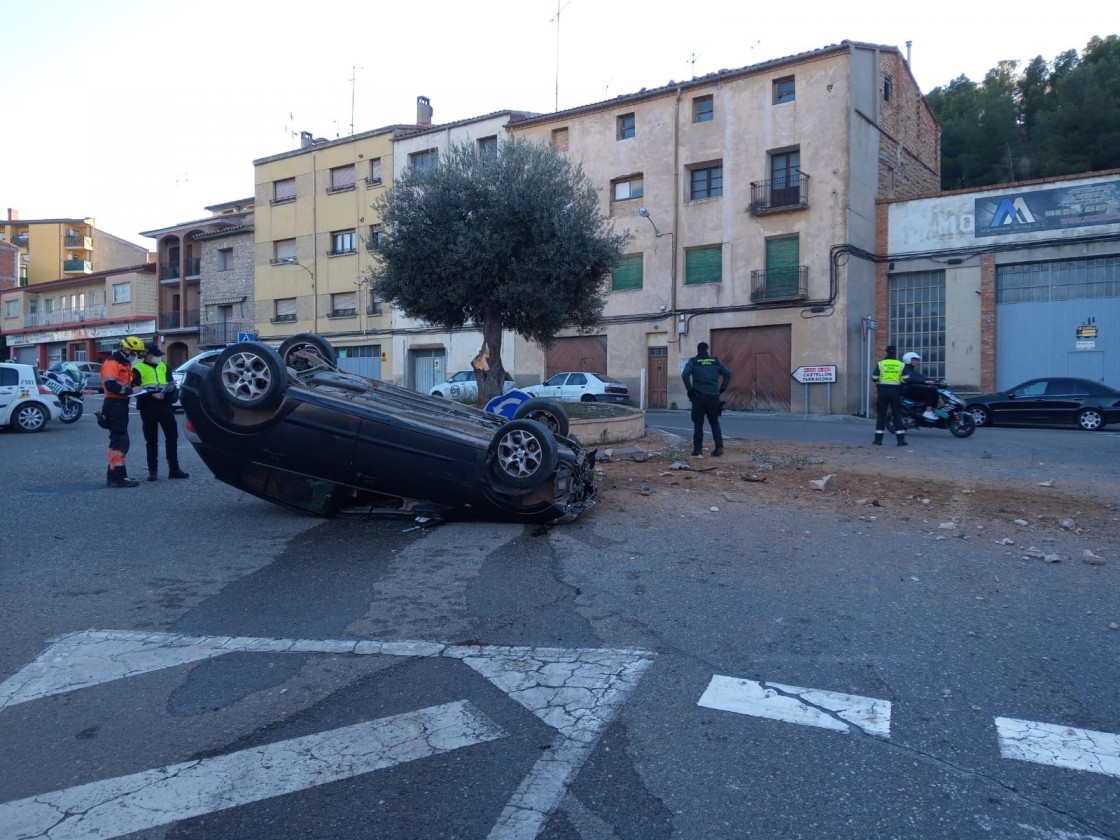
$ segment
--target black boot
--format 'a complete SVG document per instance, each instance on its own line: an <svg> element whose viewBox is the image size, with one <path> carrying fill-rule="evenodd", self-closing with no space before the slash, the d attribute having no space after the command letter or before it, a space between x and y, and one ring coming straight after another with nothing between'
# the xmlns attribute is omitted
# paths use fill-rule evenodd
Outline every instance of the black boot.
<svg viewBox="0 0 1120 840"><path fill-rule="evenodd" d="M170 467L168 477L171 479L184 479L189 478L189 474L181 469L177 466Z"/></svg>
<svg viewBox="0 0 1120 840"><path fill-rule="evenodd" d="M156 468L149 468L148 472L147 481L153 482L158 480L158 474Z"/></svg>

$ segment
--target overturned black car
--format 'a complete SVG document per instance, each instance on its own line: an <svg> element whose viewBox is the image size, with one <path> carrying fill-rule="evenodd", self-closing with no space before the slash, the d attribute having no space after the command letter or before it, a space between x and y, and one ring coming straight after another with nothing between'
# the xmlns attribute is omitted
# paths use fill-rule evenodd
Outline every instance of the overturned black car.
<svg viewBox="0 0 1120 840"><path fill-rule="evenodd" d="M278 350L260 342L241 342L185 366L180 398L186 417L186 436L217 479L276 504L324 516L387 515L441 519L492 519L542 524L572 521L596 503L597 491L593 483L595 455L568 436L568 419L563 407L549 400L535 399L521 404L512 420L449 400L439 399L338 369L335 348L323 337L305 332L285 340Z"/></svg>

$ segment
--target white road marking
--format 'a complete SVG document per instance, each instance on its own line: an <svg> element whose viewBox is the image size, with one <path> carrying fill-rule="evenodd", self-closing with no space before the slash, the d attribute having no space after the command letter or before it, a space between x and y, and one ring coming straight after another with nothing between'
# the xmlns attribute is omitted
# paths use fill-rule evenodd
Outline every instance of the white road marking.
<svg viewBox="0 0 1120 840"><path fill-rule="evenodd" d="M0 836L12 840L48 837L52 840L84 840L88 838L112 838L341 780L503 737L505 732L469 702L459 701L216 757L182 763L48 793L0 805Z"/></svg>
<svg viewBox="0 0 1120 840"><path fill-rule="evenodd" d="M814 726L848 734L851 725L870 735L889 739L891 707L890 701L768 682L761 682L715 675L698 702L700 706L791 723Z"/></svg>
<svg viewBox="0 0 1120 840"><path fill-rule="evenodd" d="M1104 774L1120 778L1120 735L1067 726L999 717L995 721L1001 755L1006 758Z"/></svg>
<svg viewBox="0 0 1120 840"><path fill-rule="evenodd" d="M550 748L535 764L506 805L490 834L491 840L533 840L566 794L567 788L653 660L650 653L639 650L466 646L420 641L296 640L247 637L217 637L107 630L89 630L60 637L36 659L0 685L0 708L236 652L280 653L284 652L453 658L462 661L557 732Z"/></svg>
<svg viewBox="0 0 1120 840"><path fill-rule="evenodd" d="M1077 833L1069 832L1059 829L1051 829L1038 827L1020 823L1018 827L1028 832L1033 836L1047 840L1106 840L1106 838L1096 835L1085 835Z"/></svg>

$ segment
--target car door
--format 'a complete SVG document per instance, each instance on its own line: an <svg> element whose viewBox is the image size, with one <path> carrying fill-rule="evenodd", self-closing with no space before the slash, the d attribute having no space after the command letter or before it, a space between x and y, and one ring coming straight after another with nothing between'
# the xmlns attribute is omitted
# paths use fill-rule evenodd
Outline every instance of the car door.
<svg viewBox="0 0 1120 840"><path fill-rule="evenodd" d="M1049 381L1040 405L1038 422L1054 425L1065 425L1073 423L1080 407L1088 396L1086 389L1073 379L1058 378Z"/></svg>
<svg viewBox="0 0 1120 840"><path fill-rule="evenodd" d="M569 401L581 401L584 395L588 393L589 379L584 373L570 373L563 389L564 394L563 399Z"/></svg>
<svg viewBox="0 0 1120 840"><path fill-rule="evenodd" d="M1039 418L1042 414L1042 406L1049 380L1045 379L1035 379L1022 384L1007 392L991 405L994 422L998 423L1015 424L1026 424L1040 422Z"/></svg>
<svg viewBox="0 0 1120 840"><path fill-rule="evenodd" d="M19 381L19 374L16 368L8 366L0 366L0 425L8 423L11 408L17 397Z"/></svg>
<svg viewBox="0 0 1120 840"><path fill-rule="evenodd" d="M540 397L549 398L559 400L565 399L564 395L564 391L569 374L565 372L556 374L551 377L543 383L537 390Z"/></svg>

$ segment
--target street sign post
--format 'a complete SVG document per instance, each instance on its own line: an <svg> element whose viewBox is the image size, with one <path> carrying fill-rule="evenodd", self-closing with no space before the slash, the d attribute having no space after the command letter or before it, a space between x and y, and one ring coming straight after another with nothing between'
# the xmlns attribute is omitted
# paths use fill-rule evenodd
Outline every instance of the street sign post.
<svg viewBox="0 0 1120 840"><path fill-rule="evenodd" d="M814 366L802 366L793 371L791 375L795 380L802 384L819 383L832 383L836 381L837 366L833 365L816 365Z"/></svg>
<svg viewBox="0 0 1120 840"><path fill-rule="evenodd" d="M249 332L239 332L237 335L237 341L238 343L242 342L255 341L257 337L255 333Z"/></svg>

